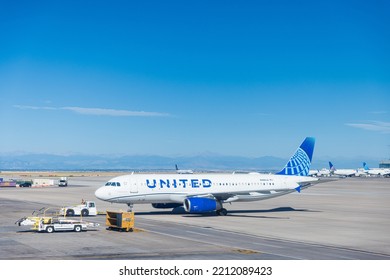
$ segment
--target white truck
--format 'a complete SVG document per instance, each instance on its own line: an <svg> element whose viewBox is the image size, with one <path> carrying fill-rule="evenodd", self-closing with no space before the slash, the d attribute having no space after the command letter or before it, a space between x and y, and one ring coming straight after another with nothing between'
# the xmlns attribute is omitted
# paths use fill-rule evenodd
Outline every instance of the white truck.
<svg viewBox="0 0 390 280"><path fill-rule="evenodd" d="M68 185L67 178L68 177L61 177L58 182L58 186L62 187L60 186L66 186Z"/></svg>
<svg viewBox="0 0 390 280"><path fill-rule="evenodd" d="M93 216L97 215L97 210L96 205L94 201L83 201L80 205L64 207L60 209L60 215L69 216Z"/></svg>

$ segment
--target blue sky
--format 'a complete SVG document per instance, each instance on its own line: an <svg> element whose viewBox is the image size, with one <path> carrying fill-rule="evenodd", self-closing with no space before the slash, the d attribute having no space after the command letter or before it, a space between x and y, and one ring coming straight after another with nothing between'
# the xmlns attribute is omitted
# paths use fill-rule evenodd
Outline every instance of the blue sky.
<svg viewBox="0 0 390 280"><path fill-rule="evenodd" d="M386 1L261 1L11 1L0 5L0 126L2 131L0 153L28 152L71 154L166 155L170 156L212 153L253 157L268 155L289 157L306 136L315 136L317 140L314 157L386 159L390 155L390 6Z"/></svg>

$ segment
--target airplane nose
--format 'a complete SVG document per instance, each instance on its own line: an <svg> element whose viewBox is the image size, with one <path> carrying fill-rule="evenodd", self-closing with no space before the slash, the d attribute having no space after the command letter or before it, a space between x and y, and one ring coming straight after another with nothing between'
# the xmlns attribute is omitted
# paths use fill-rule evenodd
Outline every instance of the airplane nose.
<svg viewBox="0 0 390 280"><path fill-rule="evenodd" d="M95 195L98 199L103 200L103 201L108 199L107 191L105 187L102 187L100 188L95 191Z"/></svg>

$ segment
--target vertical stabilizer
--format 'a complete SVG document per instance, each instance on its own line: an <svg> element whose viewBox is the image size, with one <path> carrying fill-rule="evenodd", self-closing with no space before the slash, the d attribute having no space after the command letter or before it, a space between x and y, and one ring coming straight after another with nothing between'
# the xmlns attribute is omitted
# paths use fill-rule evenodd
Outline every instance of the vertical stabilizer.
<svg viewBox="0 0 390 280"><path fill-rule="evenodd" d="M282 170L275 174L284 175L307 176L308 176L312 159L314 148L315 142L315 138L311 137L307 137L300 146L295 153L290 159Z"/></svg>

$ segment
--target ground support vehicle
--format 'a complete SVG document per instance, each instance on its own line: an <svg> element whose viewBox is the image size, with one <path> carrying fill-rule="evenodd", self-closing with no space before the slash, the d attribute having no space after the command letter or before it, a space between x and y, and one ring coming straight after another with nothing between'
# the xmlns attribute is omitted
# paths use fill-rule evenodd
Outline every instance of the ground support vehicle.
<svg viewBox="0 0 390 280"><path fill-rule="evenodd" d="M99 226L99 224L80 221L67 219L55 218L53 218L47 221L46 222L43 218L39 221L37 231L40 232L44 232L51 233L57 231L73 231L77 232L86 231L89 229L95 228Z"/></svg>
<svg viewBox="0 0 390 280"><path fill-rule="evenodd" d="M51 233L57 231L72 231L79 232L97 228L99 225L98 223L84 222L86 221L66 219L59 217L40 217L34 216L36 217L25 217L21 219L16 222L19 226L32 226L31 230L39 232L46 232Z"/></svg>
<svg viewBox="0 0 390 280"><path fill-rule="evenodd" d="M58 182L58 186L61 186L59 187L63 186L67 186L68 184L67 178L65 177L61 177Z"/></svg>
<svg viewBox="0 0 390 280"><path fill-rule="evenodd" d="M132 232L134 229L134 212L122 212L110 211L106 211L106 222L107 230L115 230L124 231L128 232L128 231Z"/></svg>
<svg viewBox="0 0 390 280"><path fill-rule="evenodd" d="M18 225L19 226L32 226L31 230L37 230L40 221L44 221L42 222L47 223L54 217L58 217L58 209L54 208L46 208L44 207L38 210L34 210L31 215L32 216L21 218L14 223Z"/></svg>
<svg viewBox="0 0 390 280"><path fill-rule="evenodd" d="M50 208L43 208L31 214L36 216L24 217L14 223L20 226L31 226L31 230L39 232L46 232L50 233L56 231L74 231L78 232L96 228L99 227L99 224L90 222L83 221L81 216L79 220L73 219L69 219L62 216L58 216L58 211L54 212L50 211L49 212Z"/></svg>
<svg viewBox="0 0 390 280"><path fill-rule="evenodd" d="M69 206L61 208L59 214L65 216L93 216L97 215L97 210L96 205L94 201L81 201L83 202L79 205L73 206Z"/></svg>

